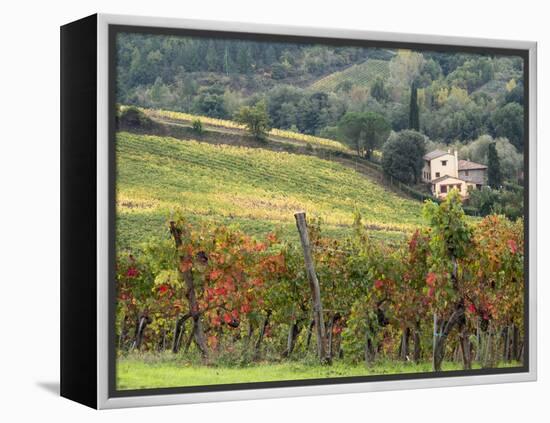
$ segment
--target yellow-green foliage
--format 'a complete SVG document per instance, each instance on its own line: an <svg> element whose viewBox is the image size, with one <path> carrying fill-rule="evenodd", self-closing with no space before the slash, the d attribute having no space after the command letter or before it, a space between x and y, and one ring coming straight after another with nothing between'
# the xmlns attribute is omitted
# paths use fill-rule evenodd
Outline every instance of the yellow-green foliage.
<svg viewBox="0 0 550 423"><path fill-rule="evenodd" d="M168 119L174 121L179 121L187 123L199 120L202 124L214 127L230 129L246 130L245 126L234 121L195 115L181 112L151 109L142 109L150 116L162 119ZM329 149L347 152L352 152L346 145L334 140L295 132L274 128L270 130L269 135L281 138L285 138L291 141L298 141L302 143L308 143L314 146L324 147Z"/></svg>
<svg viewBox="0 0 550 423"><path fill-rule="evenodd" d="M342 71L332 73L325 77L314 82L311 87L318 90L327 91L334 91L340 83L347 81L351 82L355 86L367 86L377 77L386 78L389 74L389 61L370 59L363 63L352 66Z"/></svg>
<svg viewBox="0 0 550 423"><path fill-rule="evenodd" d="M240 124L234 121L215 118L210 117L206 116L202 116L181 112L171 111L167 110L149 109L143 109L146 113L154 117L165 118L177 121L191 122L198 119L204 124L211 126L233 129L245 129L245 125Z"/></svg>
<svg viewBox="0 0 550 423"><path fill-rule="evenodd" d="M209 219L224 224L238 223L247 233L261 235L279 228L286 237L296 237L294 211L305 210L310 216L322 216L327 234L340 235L350 230L353 222L353 210L357 207L370 229L385 238L399 237L421 224L421 203L399 197L354 171L337 163L310 156L252 148L210 144L163 137L139 135L122 132L117 135L117 242L120 247L132 247L152 236L166 236L165 222L173 210L180 209L193 220Z"/></svg>

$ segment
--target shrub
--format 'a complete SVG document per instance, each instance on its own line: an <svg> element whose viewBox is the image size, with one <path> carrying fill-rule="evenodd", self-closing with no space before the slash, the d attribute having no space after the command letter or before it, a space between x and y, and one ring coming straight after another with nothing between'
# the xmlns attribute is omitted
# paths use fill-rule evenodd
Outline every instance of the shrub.
<svg viewBox="0 0 550 423"><path fill-rule="evenodd" d="M249 107L242 107L236 115L235 120L241 124L245 125L249 133L257 139L264 141L271 128L270 125L270 120L265 101L260 101L255 106Z"/></svg>
<svg viewBox="0 0 550 423"><path fill-rule="evenodd" d="M200 119L195 119L197 120L193 120L192 125L193 130L198 134L202 134L203 132L203 127L202 123Z"/></svg>
<svg viewBox="0 0 550 423"><path fill-rule="evenodd" d="M120 109L119 124L123 127L135 129L141 129L148 130L153 128L154 124L153 120L146 115L142 110L137 107L133 106L129 106Z"/></svg>

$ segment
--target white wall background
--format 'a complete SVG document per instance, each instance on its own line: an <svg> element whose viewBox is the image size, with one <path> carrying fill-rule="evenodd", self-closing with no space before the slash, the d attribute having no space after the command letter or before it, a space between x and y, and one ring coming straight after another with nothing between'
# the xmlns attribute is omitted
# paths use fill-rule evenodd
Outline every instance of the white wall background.
<svg viewBox="0 0 550 423"><path fill-rule="evenodd" d="M313 421L343 423L349 421L495 422L548 421L550 413L548 310L545 305L549 298L547 261L550 253L547 242L549 226L545 219L549 212L550 153L547 144L549 128L545 119L550 99L548 91L550 30L544 2L539 0L507 1L456 0L451 2L433 1L275 0L215 0L170 2L166 0L74 1L19 1L3 1L0 28L0 123L0 188L0 302L0 421L114 421L277 422ZM58 383L59 251L59 25L96 12L252 22L495 38L535 40L539 42L539 212L539 382L531 383L270 400L95 412L60 398L54 392Z"/></svg>

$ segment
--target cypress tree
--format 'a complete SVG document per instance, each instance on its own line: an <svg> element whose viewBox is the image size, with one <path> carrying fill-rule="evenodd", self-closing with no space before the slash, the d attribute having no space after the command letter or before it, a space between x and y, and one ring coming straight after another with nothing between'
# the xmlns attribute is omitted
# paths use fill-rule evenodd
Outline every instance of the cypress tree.
<svg viewBox="0 0 550 423"><path fill-rule="evenodd" d="M409 128L416 131L420 131L419 114L417 95L417 88L416 81L413 81L411 87L410 103L409 118Z"/></svg>
<svg viewBox="0 0 550 423"><path fill-rule="evenodd" d="M228 46L226 45L225 47L223 63L225 75L229 75L229 55Z"/></svg>
<svg viewBox="0 0 550 423"><path fill-rule="evenodd" d="M497 189L501 186L502 182L502 176L500 167L500 163L498 155L496 148L496 143L492 142L489 146L487 155L488 169L488 184L493 188Z"/></svg>

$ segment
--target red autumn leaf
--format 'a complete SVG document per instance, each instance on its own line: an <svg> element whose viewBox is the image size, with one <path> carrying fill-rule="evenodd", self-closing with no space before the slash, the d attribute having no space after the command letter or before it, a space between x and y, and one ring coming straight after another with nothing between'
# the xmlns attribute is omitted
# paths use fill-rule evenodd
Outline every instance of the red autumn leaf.
<svg viewBox="0 0 550 423"><path fill-rule="evenodd" d="M517 245L515 241L511 239L509 240L508 241L508 246L512 254L516 254L517 252Z"/></svg>
<svg viewBox="0 0 550 423"><path fill-rule="evenodd" d="M263 243L259 243L255 245L254 250L257 252L262 252L266 250L267 248L267 246Z"/></svg>
<svg viewBox="0 0 550 423"><path fill-rule="evenodd" d="M139 272L135 267L131 266L132 267L129 267L126 273L126 276L129 278L134 278L138 276L139 276Z"/></svg>
<svg viewBox="0 0 550 423"><path fill-rule="evenodd" d="M238 319L239 315L239 313L237 309L233 309L235 310L232 310L231 314L234 319Z"/></svg>
<svg viewBox="0 0 550 423"><path fill-rule="evenodd" d="M473 303L470 303L468 307L468 311L471 313L476 313L476 309Z"/></svg>
<svg viewBox="0 0 550 423"><path fill-rule="evenodd" d="M375 288L377 289L381 289L383 287L384 283L382 280L375 280L374 285Z"/></svg>
<svg viewBox="0 0 550 423"><path fill-rule="evenodd" d="M234 289L235 285L233 279L229 276L228 276L225 278L224 285L223 285L227 291L231 291Z"/></svg>
<svg viewBox="0 0 550 423"><path fill-rule="evenodd" d="M229 313L225 313L223 317L224 322L228 324L232 322L233 318L232 317Z"/></svg>
<svg viewBox="0 0 550 423"><path fill-rule="evenodd" d="M211 271L209 276L210 278L210 280L215 280L219 278L223 273L221 270L217 269Z"/></svg>
<svg viewBox="0 0 550 423"><path fill-rule="evenodd" d="M161 285L158 290L161 295L167 292L168 290L168 286L164 285Z"/></svg>
<svg viewBox="0 0 550 423"><path fill-rule="evenodd" d="M219 326L221 324L221 320L220 316L216 315L211 319L212 324L215 326Z"/></svg>
<svg viewBox="0 0 550 423"><path fill-rule="evenodd" d="M216 295L223 296L227 294L227 290L225 288L221 287L214 289L214 292Z"/></svg>
<svg viewBox="0 0 550 423"><path fill-rule="evenodd" d="M435 284L437 277L435 273L431 272L429 272L426 278L426 282L428 286L433 287L435 286Z"/></svg>
<svg viewBox="0 0 550 423"><path fill-rule="evenodd" d="M247 303L245 303L241 305L241 313L249 313L251 309L249 304Z"/></svg>

